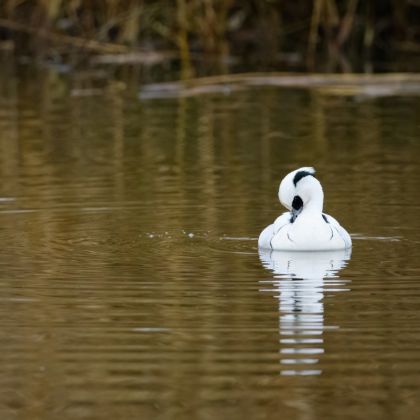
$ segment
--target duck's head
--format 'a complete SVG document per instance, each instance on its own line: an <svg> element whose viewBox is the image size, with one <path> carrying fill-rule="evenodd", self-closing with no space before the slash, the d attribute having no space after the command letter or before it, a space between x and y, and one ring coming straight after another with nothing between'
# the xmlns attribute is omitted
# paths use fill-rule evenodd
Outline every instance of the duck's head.
<svg viewBox="0 0 420 420"><path fill-rule="evenodd" d="M314 176L316 170L312 167L302 167L286 175L280 184L278 196L282 205L292 212L292 219L295 219L305 207L310 206L317 208L322 212L323 200L323 192L322 187L318 180Z"/></svg>

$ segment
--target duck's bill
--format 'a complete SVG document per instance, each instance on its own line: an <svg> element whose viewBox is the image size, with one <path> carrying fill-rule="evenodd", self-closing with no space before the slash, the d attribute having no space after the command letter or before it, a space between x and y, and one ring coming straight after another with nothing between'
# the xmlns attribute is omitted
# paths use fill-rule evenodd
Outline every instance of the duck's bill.
<svg viewBox="0 0 420 420"><path fill-rule="evenodd" d="M291 222L293 223L301 212L303 207L302 207L298 209L296 209L292 208L291 212L292 216L292 218Z"/></svg>

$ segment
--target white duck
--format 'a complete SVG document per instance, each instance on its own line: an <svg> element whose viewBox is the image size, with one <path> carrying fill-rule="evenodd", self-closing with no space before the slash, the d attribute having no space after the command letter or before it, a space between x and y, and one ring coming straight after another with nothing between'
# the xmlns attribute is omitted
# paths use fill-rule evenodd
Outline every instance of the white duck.
<svg viewBox="0 0 420 420"><path fill-rule="evenodd" d="M324 195L320 182L314 177L315 171L313 167L303 167L290 173L281 181L279 189L279 200L289 211L278 217L275 222L264 229L259 236L258 244L259 248L286 251L321 251L346 249L351 247L352 242L349 234L334 218L322 212Z"/></svg>

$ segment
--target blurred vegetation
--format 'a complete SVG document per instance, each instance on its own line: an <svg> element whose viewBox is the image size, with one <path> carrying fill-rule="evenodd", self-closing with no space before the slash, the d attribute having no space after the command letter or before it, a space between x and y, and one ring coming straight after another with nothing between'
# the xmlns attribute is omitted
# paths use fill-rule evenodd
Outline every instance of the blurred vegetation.
<svg viewBox="0 0 420 420"><path fill-rule="evenodd" d="M67 54L81 51L98 54L125 54L135 52L150 52L159 53L162 60L172 57L174 53L180 58L187 77L194 72L195 61L205 59L229 66L235 58L245 65L250 62L258 63L266 69L291 67L312 70L322 67L331 71L355 71L355 63L382 62L395 59L404 54L415 54L419 52L420 28L420 0L297 0L293 1L271 0L48 0L1 0L0 5L0 37L2 48L9 48L30 56L41 57L52 53L63 57Z"/></svg>

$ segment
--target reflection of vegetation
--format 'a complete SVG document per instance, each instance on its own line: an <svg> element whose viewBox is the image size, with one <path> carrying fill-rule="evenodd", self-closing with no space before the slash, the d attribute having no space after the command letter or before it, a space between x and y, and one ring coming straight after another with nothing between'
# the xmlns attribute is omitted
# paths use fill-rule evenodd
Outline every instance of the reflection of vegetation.
<svg viewBox="0 0 420 420"><path fill-rule="evenodd" d="M0 73L0 110L5 117L0 118L0 167L3 177L3 195L15 196L18 188L23 188L19 205L25 208L42 208L71 203L73 209L89 201L89 207L107 206L110 199L117 207L127 202L140 207L136 213L147 218L147 229L161 229L160 224L171 205L180 211L176 217L168 219L164 230L175 231L194 227L215 232L225 232L224 227L239 219L244 230L235 233L241 235L253 233L280 209L272 207L275 202L275 186L283 174L296 166L315 162L321 176L327 174L332 163L343 170L349 186L353 184L358 174L352 168L358 165L368 172L372 162L363 156L384 156L385 145L389 155L404 161L412 156L411 148L402 148L394 132L403 138L415 138L416 107L408 106L416 101L409 97L398 99L406 108L397 108L388 117L386 105L392 103L390 99L361 94L357 81L386 79L388 85L394 76L338 76L322 78L323 82L335 82L335 90L320 88L300 91L248 85L241 90L224 93L141 101L114 82L93 96L69 96L69 85L55 72L42 72L35 83L22 81L17 89L11 66ZM18 182L20 176L24 179L39 178L39 197L35 197L29 181ZM346 225L345 206L338 212ZM362 213L356 223L362 223L368 215ZM225 206L214 208L216 199ZM344 88L337 83L348 81ZM260 214L261 208L270 214ZM139 231L145 230L139 221ZM341 192L331 188L339 197ZM369 184L365 188L379 188Z"/></svg>
<svg viewBox="0 0 420 420"><path fill-rule="evenodd" d="M191 75L190 60L198 54L220 60L230 55L239 56L246 60L251 57L267 65L283 63L313 68L321 56L328 56L330 68L351 69L349 57L384 59L392 53L408 50L418 53L418 22L420 11L414 2L406 0L396 1L370 0L366 1L352 0L297 0L293 2L245 0L179 0L175 1L119 0L89 1L39 0L35 1L5 0L0 3L0 36L7 44L31 52L68 52L70 47L87 49L99 52L124 53L134 47L157 51L177 50L185 66L184 77Z"/></svg>

